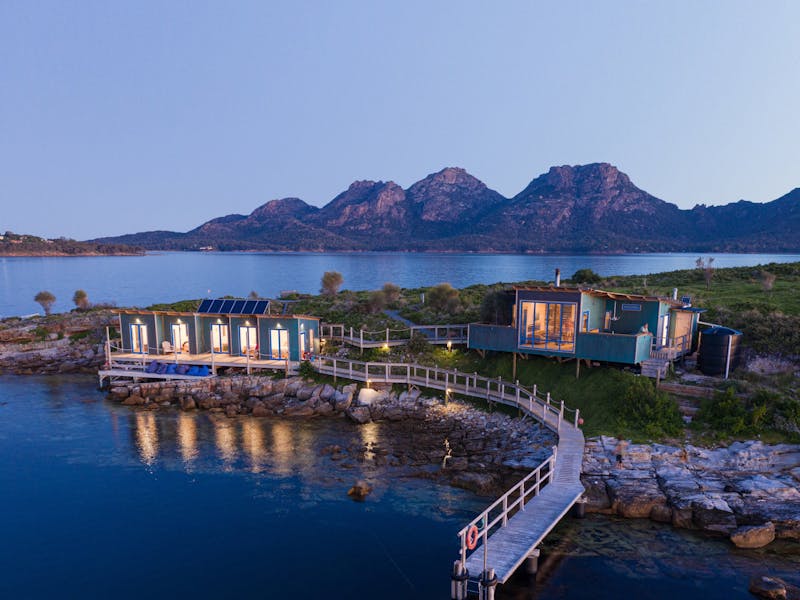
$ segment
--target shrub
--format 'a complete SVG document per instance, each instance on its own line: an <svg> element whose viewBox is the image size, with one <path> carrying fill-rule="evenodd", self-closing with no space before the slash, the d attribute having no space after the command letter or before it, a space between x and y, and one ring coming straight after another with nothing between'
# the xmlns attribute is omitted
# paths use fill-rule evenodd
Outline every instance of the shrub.
<svg viewBox="0 0 800 600"><path fill-rule="evenodd" d="M371 292L369 297L367 301L367 308L369 313L377 313L384 309L386 302L386 294L381 290Z"/></svg>
<svg viewBox="0 0 800 600"><path fill-rule="evenodd" d="M599 283L602 279L599 275L592 270L587 268L577 270L572 276L570 280L574 283L579 284L579 283L592 284Z"/></svg>
<svg viewBox="0 0 800 600"><path fill-rule="evenodd" d="M431 349L431 345L428 341L427 337L418 331L414 331L407 345L407 349L413 354L421 354L430 352Z"/></svg>
<svg viewBox="0 0 800 600"><path fill-rule="evenodd" d="M435 310L452 314L457 310L460 303L459 296L459 290L455 289L450 283L440 283L429 290L428 295L428 301L431 307Z"/></svg>
<svg viewBox="0 0 800 600"><path fill-rule="evenodd" d="M513 313L514 296L505 290L495 290L487 293L483 298L480 308L480 318L481 322L498 325L511 325Z"/></svg>
<svg viewBox="0 0 800 600"><path fill-rule="evenodd" d="M401 291L400 287L390 282L384 284L382 289L385 299L387 305L395 305L401 297Z"/></svg>
<svg viewBox="0 0 800 600"><path fill-rule="evenodd" d="M50 316L52 305L56 302L56 297L49 291L45 290L38 292L34 298L34 301L40 304L44 310L46 315Z"/></svg>
<svg viewBox="0 0 800 600"><path fill-rule="evenodd" d="M653 380L626 374L622 393L618 395L616 400L617 424L618 429L622 431L633 429L642 431L647 435L654 438L679 435L683 427L681 416L676 403L666 394L656 389Z"/></svg>
<svg viewBox="0 0 800 600"><path fill-rule="evenodd" d="M317 372L309 361L306 360L301 362L298 368L298 372L301 377L306 378L314 378L317 374Z"/></svg>
<svg viewBox="0 0 800 600"><path fill-rule="evenodd" d="M336 271L326 271L323 275L321 281L321 293L327 296L335 296L338 292L344 280L342 274Z"/></svg>
<svg viewBox="0 0 800 600"><path fill-rule="evenodd" d="M75 291L72 299L74 303L79 310L87 310L90 305L87 292L81 289Z"/></svg>

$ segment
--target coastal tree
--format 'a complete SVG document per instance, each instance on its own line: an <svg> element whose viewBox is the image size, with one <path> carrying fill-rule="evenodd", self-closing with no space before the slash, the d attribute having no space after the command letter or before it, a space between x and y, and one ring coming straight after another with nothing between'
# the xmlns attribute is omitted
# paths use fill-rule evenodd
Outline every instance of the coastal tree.
<svg viewBox="0 0 800 600"><path fill-rule="evenodd" d="M714 261L713 257L704 258L700 256L696 261L696 268L702 272L706 285L706 289L710 289L710 285L714 274L715 269L713 265Z"/></svg>
<svg viewBox="0 0 800 600"><path fill-rule="evenodd" d="M385 299L387 305L393 305L399 300L401 295L401 291L400 287L390 282L384 284L382 289Z"/></svg>
<svg viewBox="0 0 800 600"><path fill-rule="evenodd" d="M321 281L321 293L327 296L332 297L336 295L344 281L342 274L336 271L326 271L323 275Z"/></svg>
<svg viewBox="0 0 800 600"><path fill-rule="evenodd" d="M370 293L367 303L367 308L370 313L377 313L384 309L386 305L386 297L385 293L381 290L377 290Z"/></svg>
<svg viewBox="0 0 800 600"><path fill-rule="evenodd" d="M52 306L56 302L56 297L49 291L45 290L38 292L34 298L34 301L40 304L44 310L46 315L50 315Z"/></svg>
<svg viewBox="0 0 800 600"><path fill-rule="evenodd" d="M581 283L588 284L592 284L599 283L602 278L596 273L592 270L587 268L583 268L578 270L572 275L571 280L572 282L577 284Z"/></svg>
<svg viewBox="0 0 800 600"><path fill-rule="evenodd" d="M80 310L87 310L90 305L87 292L81 289L75 291L72 299L76 307Z"/></svg>
<svg viewBox="0 0 800 600"><path fill-rule="evenodd" d="M459 306L460 302L460 298L459 291L449 283L443 282L429 289L428 295L428 302L433 309L439 312L447 312L451 314L455 313Z"/></svg>
<svg viewBox="0 0 800 600"><path fill-rule="evenodd" d="M483 298L480 308L480 320L485 323L500 325L509 325L512 321L512 316L514 300L514 295L505 290L490 290Z"/></svg>

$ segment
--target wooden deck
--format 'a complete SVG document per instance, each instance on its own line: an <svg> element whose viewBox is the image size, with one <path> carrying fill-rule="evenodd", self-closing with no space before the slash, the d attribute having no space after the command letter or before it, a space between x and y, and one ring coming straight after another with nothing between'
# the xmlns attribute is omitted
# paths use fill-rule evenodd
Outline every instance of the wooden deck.
<svg viewBox="0 0 800 600"><path fill-rule="evenodd" d="M288 372L295 372L298 363L286 360L280 360L212 353L189 354L191 353L145 354L116 351L107 352L106 365L98 374L101 386L105 378L112 380L125 378L136 379L159 379L164 380L187 379L198 379L202 377L189 375L147 373L146 368L154 360L164 363L181 364L192 366L207 366L211 371L211 376L215 376L217 368L228 367L243 368L248 374L253 370L263 369L280 370Z"/></svg>
<svg viewBox="0 0 800 600"><path fill-rule="evenodd" d="M477 579L486 567L494 569L499 583L504 583L533 551L584 493L580 478L585 438L579 427L580 419L577 409L572 419L565 419L565 404L552 402L549 394L544 398L539 397L536 388L529 390L518 384L471 374L404 363L370 363L326 357L317 357L314 366L320 372L339 377L370 382L400 383L441 390L446 394L457 393L513 406L542 423L558 434L558 445L551 456L460 531L462 563L466 565L473 580ZM478 528L481 542L467 557L466 534L471 526Z"/></svg>

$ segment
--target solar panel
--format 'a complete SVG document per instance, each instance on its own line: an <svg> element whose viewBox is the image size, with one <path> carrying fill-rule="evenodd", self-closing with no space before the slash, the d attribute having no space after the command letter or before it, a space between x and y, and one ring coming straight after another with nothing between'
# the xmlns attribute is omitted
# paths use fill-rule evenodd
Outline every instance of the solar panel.
<svg viewBox="0 0 800 600"><path fill-rule="evenodd" d="M245 301L241 300L236 300L238 301L234 301L233 305L230 310L231 314L243 314L244 304L245 306Z"/></svg>
<svg viewBox="0 0 800 600"><path fill-rule="evenodd" d="M230 300L224 300L220 308L220 312L224 314L229 314L231 313L231 309L234 303L234 301Z"/></svg>
<svg viewBox="0 0 800 600"><path fill-rule="evenodd" d="M269 306L269 302L267 301L258 301L256 307L254 311L255 314L266 314L267 311Z"/></svg>
<svg viewBox="0 0 800 600"><path fill-rule="evenodd" d="M212 300L208 299L202 301L199 307L197 312L203 313L207 313L210 312L209 309L212 303Z"/></svg>
<svg viewBox="0 0 800 600"><path fill-rule="evenodd" d="M221 313L220 309L224 301L220 300L214 300L209 308L209 313Z"/></svg>
<svg viewBox="0 0 800 600"><path fill-rule="evenodd" d="M255 311L257 301L245 301L242 311L242 314L258 314Z"/></svg>

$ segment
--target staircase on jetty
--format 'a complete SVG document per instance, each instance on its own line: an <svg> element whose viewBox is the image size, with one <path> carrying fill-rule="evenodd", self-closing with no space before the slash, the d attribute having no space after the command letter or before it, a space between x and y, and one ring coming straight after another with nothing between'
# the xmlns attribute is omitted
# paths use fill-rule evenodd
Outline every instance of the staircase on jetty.
<svg viewBox="0 0 800 600"><path fill-rule="evenodd" d="M318 372L338 377L374 383L397 383L445 391L445 398L451 394L462 394L514 407L543 424L558 434L558 443L551 455L529 474L458 532L461 543L460 556L453 575L453 598L466 598L468 581L482 578L484 587L506 582L526 558L538 556L538 545L585 492L580 480L584 443L579 411L565 408L564 402L554 403L548 394L543 398L538 395L536 387L531 390L514 383L467 373L407 363L374 363L319 356L314 359L314 366Z"/></svg>

